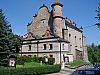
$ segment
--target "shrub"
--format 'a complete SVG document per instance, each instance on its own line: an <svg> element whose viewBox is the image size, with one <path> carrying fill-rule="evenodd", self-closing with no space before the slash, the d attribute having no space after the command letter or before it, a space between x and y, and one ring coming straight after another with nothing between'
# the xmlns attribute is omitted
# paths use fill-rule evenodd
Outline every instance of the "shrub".
<svg viewBox="0 0 100 75"><path fill-rule="evenodd" d="M55 62L55 58L48 58L48 63L49 65L53 65Z"/></svg>
<svg viewBox="0 0 100 75"><path fill-rule="evenodd" d="M17 63L15 64L22 65L26 62L32 62L33 60L33 58L29 56L17 56L17 62L16 60Z"/></svg>
<svg viewBox="0 0 100 75"><path fill-rule="evenodd" d="M42 63L45 63L45 58L43 57L36 57L24 56L17 56L17 62L16 60L18 66L19 65L24 65L25 62L35 62L40 63L42 60ZM48 63L46 64L53 65L55 62L55 58L48 58Z"/></svg>
<svg viewBox="0 0 100 75"><path fill-rule="evenodd" d="M48 65L35 67L27 67L13 68L0 68L0 75L39 75L51 73L55 73L60 71L61 67L61 66L57 64L58 65Z"/></svg>

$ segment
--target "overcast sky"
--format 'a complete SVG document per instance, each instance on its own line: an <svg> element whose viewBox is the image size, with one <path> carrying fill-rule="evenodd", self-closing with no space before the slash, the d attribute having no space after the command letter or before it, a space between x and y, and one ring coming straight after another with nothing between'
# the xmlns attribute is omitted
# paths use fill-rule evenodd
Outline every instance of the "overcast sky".
<svg viewBox="0 0 100 75"><path fill-rule="evenodd" d="M96 10L98 6L99 0L60 0L60 4L61 2L64 6L63 7L63 16L66 17L67 17L76 23L79 28L82 26L83 26L84 35L86 36L87 40L87 44L95 43L96 44L100 44L100 29L95 26L93 26L88 28L86 27L93 25L97 22L99 22L94 18L96 15L95 9ZM2 8L5 16L6 16L11 25L12 25L12 29L14 33L22 36L27 33L27 24L32 21L32 16L34 16L37 12L40 6L42 6L44 3L51 11L51 4L55 1L53 0L0 0L0 8ZM86 28L84 28L85 26Z"/></svg>

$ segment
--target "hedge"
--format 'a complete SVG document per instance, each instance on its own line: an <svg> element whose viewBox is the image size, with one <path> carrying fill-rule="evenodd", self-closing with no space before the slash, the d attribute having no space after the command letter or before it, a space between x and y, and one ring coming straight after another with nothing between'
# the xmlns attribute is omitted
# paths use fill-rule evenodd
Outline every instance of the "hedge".
<svg viewBox="0 0 100 75"><path fill-rule="evenodd" d="M36 62L40 63L42 60L42 63L45 63L45 58L43 57L36 57L24 56L17 56L17 62L16 60L17 65L22 65L26 62ZM53 65L55 62L55 58L48 58L48 63L46 64Z"/></svg>
<svg viewBox="0 0 100 75"><path fill-rule="evenodd" d="M17 59L16 64L20 65L24 65L25 62L32 62L33 61L32 57L26 56L17 56Z"/></svg>
<svg viewBox="0 0 100 75"><path fill-rule="evenodd" d="M60 71L61 67L59 64L55 64L57 65L49 65L37 67L28 67L14 68L0 68L0 75L39 75L44 74L55 73Z"/></svg>

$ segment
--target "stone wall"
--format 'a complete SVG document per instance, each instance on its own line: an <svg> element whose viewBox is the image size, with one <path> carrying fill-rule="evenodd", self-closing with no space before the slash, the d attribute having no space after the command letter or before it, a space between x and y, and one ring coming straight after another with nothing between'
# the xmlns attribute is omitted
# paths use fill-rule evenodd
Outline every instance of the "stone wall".
<svg viewBox="0 0 100 75"><path fill-rule="evenodd" d="M50 16L49 9L48 11L47 7L43 7L39 9L37 16L35 16L31 24L31 25L28 26L28 32L32 32L34 35L35 36L43 37L41 36L44 35L46 30L48 30L46 29L50 30L50 28L48 24L48 23Z"/></svg>

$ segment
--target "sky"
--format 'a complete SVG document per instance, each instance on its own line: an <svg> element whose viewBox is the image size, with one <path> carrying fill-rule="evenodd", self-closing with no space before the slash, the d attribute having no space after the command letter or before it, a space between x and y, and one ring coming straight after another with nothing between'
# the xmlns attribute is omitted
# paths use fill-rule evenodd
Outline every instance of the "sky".
<svg viewBox="0 0 100 75"><path fill-rule="evenodd" d="M60 0L60 3L64 4L63 5L63 10L62 8L63 13L63 17L67 17L76 23L77 27L80 28L81 26L85 29L83 29L83 33L86 37L87 44L90 45L91 43L95 43L96 45L100 45L100 30L97 26L93 26L91 25L95 25L98 21L94 18L96 15L97 14L95 10L96 10L98 6L99 0ZM34 16L38 11L40 6L41 7L44 3L51 11L51 4L55 1L53 0L0 0L0 8L3 9L3 12L6 17L8 21L11 24L12 28L12 29L14 33L22 36L27 33L27 24L31 22L32 20L32 16ZM88 26L92 26L93 27L88 27Z"/></svg>

